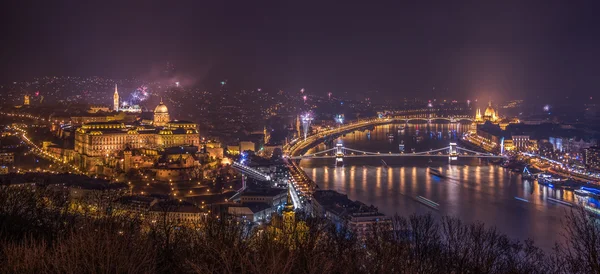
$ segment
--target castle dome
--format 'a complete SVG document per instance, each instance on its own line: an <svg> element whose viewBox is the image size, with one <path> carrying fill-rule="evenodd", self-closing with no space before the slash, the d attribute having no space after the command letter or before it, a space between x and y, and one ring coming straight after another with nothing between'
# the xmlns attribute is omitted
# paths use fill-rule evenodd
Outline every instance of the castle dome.
<svg viewBox="0 0 600 274"><path fill-rule="evenodd" d="M154 113L168 113L168 108L164 104L161 98L161 100L158 106L155 108Z"/></svg>

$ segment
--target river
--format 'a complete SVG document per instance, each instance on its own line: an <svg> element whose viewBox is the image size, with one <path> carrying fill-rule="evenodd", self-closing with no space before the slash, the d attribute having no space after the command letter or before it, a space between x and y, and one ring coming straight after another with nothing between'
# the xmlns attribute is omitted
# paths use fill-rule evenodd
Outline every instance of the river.
<svg viewBox="0 0 600 274"><path fill-rule="evenodd" d="M323 189L329 189L347 194L349 198L377 206L382 213L390 216L396 214L407 216L414 213L423 214L430 212L435 216L452 215L468 222L480 221L489 226L494 226L509 236L520 240L533 239L537 245L548 251L552 248L555 242L562 240L562 221L571 207L551 201L549 197L573 203L575 198L571 191L553 189L528 181L523 181L519 175L485 160L473 159L459 159L451 162L445 157L436 158L420 157L394 158L344 158L344 166L336 167L333 159L306 159L301 161L301 168ZM416 152L445 147L451 142L456 141L463 132L469 129L470 125L458 124L433 124L407 125L404 130L399 130L401 125L392 124L377 126L373 130L358 131L347 134L339 139L346 147L370 152L395 153L399 152L399 144L403 142L406 152L411 152L414 147ZM416 196L422 196L439 204L437 211L419 202ZM440 169L447 178L443 179L430 175L428 170L430 166ZM309 154L331 148L331 142L328 146L322 143L308 151Z"/></svg>

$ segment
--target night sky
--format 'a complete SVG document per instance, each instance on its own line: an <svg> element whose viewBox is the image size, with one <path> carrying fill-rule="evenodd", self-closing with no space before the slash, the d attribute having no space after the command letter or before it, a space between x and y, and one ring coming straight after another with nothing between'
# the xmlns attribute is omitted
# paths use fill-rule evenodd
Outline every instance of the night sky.
<svg viewBox="0 0 600 274"><path fill-rule="evenodd" d="M598 92L600 33L599 1L442 1L438 3L426 1L391 1L386 4L374 4L370 1L353 1L361 4L336 4L331 1L322 1L312 4L302 1L116 1L94 1L102 4L72 1L6 1L1 9L2 49L0 56L2 81L24 80L37 76L53 75L100 76L116 78L137 77L153 78L168 60L176 66L177 73L189 83L208 86L223 79L242 87L255 87L292 90L304 88L308 91L324 95L328 92L356 94L372 90L398 98L414 96L509 99L513 97L542 96L556 99L566 95L588 97Z"/></svg>

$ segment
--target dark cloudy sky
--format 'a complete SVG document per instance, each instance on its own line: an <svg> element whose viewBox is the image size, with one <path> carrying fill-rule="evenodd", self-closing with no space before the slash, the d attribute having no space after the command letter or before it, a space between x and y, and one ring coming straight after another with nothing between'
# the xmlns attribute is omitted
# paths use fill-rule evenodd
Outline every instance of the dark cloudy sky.
<svg viewBox="0 0 600 274"><path fill-rule="evenodd" d="M531 94L557 97L566 93L584 97L598 92L600 33L599 1L387 1L383 4L371 4L378 1L351 1L358 4L337 4L332 1L320 1L313 4L303 1L57 1L4 1L0 12L2 81L47 75L96 75L119 78L148 75L170 61L176 65L178 72L201 82L225 78L242 86L293 89L305 88L316 93L357 93L372 90L400 97L426 94L487 97L502 94L507 97Z"/></svg>

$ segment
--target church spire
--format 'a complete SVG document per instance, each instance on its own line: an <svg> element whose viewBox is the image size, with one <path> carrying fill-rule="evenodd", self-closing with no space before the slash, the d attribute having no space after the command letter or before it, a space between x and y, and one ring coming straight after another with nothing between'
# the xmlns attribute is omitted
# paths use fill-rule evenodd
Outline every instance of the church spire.
<svg viewBox="0 0 600 274"><path fill-rule="evenodd" d="M291 194L291 186L289 186L288 189L286 205L285 206L284 211L293 211L294 207Z"/></svg>
<svg viewBox="0 0 600 274"><path fill-rule="evenodd" d="M117 84L115 82L115 91L113 97L113 110L115 111L119 111L119 97Z"/></svg>

